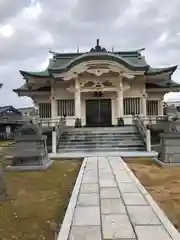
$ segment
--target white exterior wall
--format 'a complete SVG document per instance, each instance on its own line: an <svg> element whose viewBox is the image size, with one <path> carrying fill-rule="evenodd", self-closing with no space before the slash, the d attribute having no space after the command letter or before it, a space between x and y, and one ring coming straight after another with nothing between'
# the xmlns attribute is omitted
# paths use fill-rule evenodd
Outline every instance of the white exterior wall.
<svg viewBox="0 0 180 240"><path fill-rule="evenodd" d="M140 98L140 111L142 116L144 116L146 111L146 100L157 100L159 101L159 105L158 114L161 115L163 114L163 107L162 102L164 94L165 93L148 93L146 94L146 91L144 81L137 81L137 79L131 79L133 80L129 80L130 84L130 88L124 91L123 92L123 97L126 98ZM57 100L66 99L75 99L75 95L74 92L71 92L64 88L55 86L54 85L53 92L55 98L54 102L56 102L56 109L54 106L52 112L54 112L52 116L56 116L55 118L59 119L61 117L57 115ZM104 92L103 97L100 98L104 98L111 99L112 119L112 123L113 125L117 124L118 107L117 96L117 91L113 91L109 92ZM97 98L93 97L93 92L81 92L81 102L80 106L81 110L81 117L82 125L86 125L86 100L91 99L95 99ZM44 96L46 95L42 96L36 96L33 98L36 102L38 107L38 103L48 102L52 101L49 95ZM73 117L66 116L67 121L67 125L72 126L74 126L76 116L71 116ZM132 124L132 115L125 115L124 118L125 124ZM113 81L116 85L119 79L117 78L116 78ZM144 93L146 95L145 98L143 98Z"/></svg>

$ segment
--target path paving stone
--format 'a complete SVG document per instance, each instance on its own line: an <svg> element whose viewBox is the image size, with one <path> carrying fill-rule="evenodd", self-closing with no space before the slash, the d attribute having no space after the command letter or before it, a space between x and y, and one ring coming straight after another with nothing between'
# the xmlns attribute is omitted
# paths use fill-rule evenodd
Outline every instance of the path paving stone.
<svg viewBox="0 0 180 240"><path fill-rule="evenodd" d="M81 194L79 195L77 205L86 206L94 206L99 205L99 195L95 193L89 193L91 194L87 193L89 194Z"/></svg>
<svg viewBox="0 0 180 240"><path fill-rule="evenodd" d="M80 193L97 193L99 190L98 184L97 183L93 184L94 183L90 184L92 183L87 184L89 183L85 184L81 184Z"/></svg>
<svg viewBox="0 0 180 240"><path fill-rule="evenodd" d="M125 203L125 205L148 205L147 201L145 199L141 193L124 193L123 192L122 197Z"/></svg>
<svg viewBox="0 0 180 240"><path fill-rule="evenodd" d="M104 214L116 214L120 213L118 214L126 213L126 210L124 205L121 199L101 199L101 213Z"/></svg>
<svg viewBox="0 0 180 240"><path fill-rule="evenodd" d="M116 187L117 185L115 181L111 179L104 179L99 181L100 187Z"/></svg>
<svg viewBox="0 0 180 240"><path fill-rule="evenodd" d="M136 233L138 237L138 240L172 240L172 239L169 235L165 229L162 225L158 226L136 226L135 229Z"/></svg>
<svg viewBox="0 0 180 240"><path fill-rule="evenodd" d="M141 184L136 179L128 167L124 163L120 157L88 157L84 163L84 169L80 183L79 191L76 191L76 194L73 198L73 209L70 209L70 217L66 218L67 222L67 226L64 227L63 233L58 240L176 240L180 239L180 235L170 223L165 219L160 218L158 211L153 206L153 202L148 200L147 193Z"/></svg>
<svg viewBox="0 0 180 240"><path fill-rule="evenodd" d="M136 239L135 236L133 229L129 220L128 216L124 214L120 215L116 215L102 215L102 222L103 236L103 240L110 240L115 239L119 240L123 239L132 240Z"/></svg>
<svg viewBox="0 0 180 240"><path fill-rule="evenodd" d="M139 193L139 191L135 184L133 183L128 182L130 183L125 182L127 183L120 182L118 184L117 182L120 192L125 193Z"/></svg>
<svg viewBox="0 0 180 240"><path fill-rule="evenodd" d="M77 206L75 210L75 212L73 222L73 226L84 226L88 225L93 226L100 226L100 210L99 206L85 206L87 207L81 206Z"/></svg>
<svg viewBox="0 0 180 240"><path fill-rule="evenodd" d="M160 221L154 212L151 208L150 206L127 206L127 208L130 218L133 223L133 224L138 225L159 225L161 224Z"/></svg>
<svg viewBox="0 0 180 240"><path fill-rule="evenodd" d="M100 198L111 198L111 199L115 198L119 198L121 197L119 191L120 190L116 187L112 188L100 188Z"/></svg>
<svg viewBox="0 0 180 240"><path fill-rule="evenodd" d="M100 226L73 226L71 230L71 231L70 235L69 240L100 240L101 238L101 233Z"/></svg>

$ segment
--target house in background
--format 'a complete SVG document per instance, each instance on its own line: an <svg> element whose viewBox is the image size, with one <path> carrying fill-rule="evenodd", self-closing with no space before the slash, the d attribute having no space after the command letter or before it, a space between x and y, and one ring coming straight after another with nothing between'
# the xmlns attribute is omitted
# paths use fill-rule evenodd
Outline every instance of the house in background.
<svg viewBox="0 0 180 240"><path fill-rule="evenodd" d="M32 119L37 117L37 110L33 107L26 107L24 108L18 108L18 112L19 110L22 114L24 120L27 121L25 120L29 121L27 120L32 120Z"/></svg>
<svg viewBox="0 0 180 240"><path fill-rule="evenodd" d="M39 110L40 118L52 120L66 116L68 126L74 126L75 120L80 119L83 126L90 126L99 127L117 125L119 119L123 119L125 124L132 124L133 115L135 114L144 117L154 116L155 117L163 115L163 101L164 95L170 91L179 91L180 85L172 81L171 77L178 66L159 68L153 68L147 63L145 58L142 54L143 49L132 51L108 51L99 45L99 40L97 40L97 45L88 52L66 53L62 53L52 52L53 56L50 60L48 68L40 72L35 72L19 71L26 81L22 87L13 90L20 96L28 96L33 99Z"/></svg>
<svg viewBox="0 0 180 240"><path fill-rule="evenodd" d="M16 129L22 125L23 117L21 112L13 107L14 106L3 106L5 107L0 107L0 140L5 140L12 139L14 135L15 129Z"/></svg>

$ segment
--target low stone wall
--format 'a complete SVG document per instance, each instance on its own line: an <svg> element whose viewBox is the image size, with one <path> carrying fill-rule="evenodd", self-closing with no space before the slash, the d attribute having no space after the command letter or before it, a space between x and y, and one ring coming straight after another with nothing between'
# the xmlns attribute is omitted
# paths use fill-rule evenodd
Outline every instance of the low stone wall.
<svg viewBox="0 0 180 240"><path fill-rule="evenodd" d="M160 135L161 140L160 141L160 153L159 160L165 163L180 163L180 132L173 132L169 133L164 133Z"/></svg>

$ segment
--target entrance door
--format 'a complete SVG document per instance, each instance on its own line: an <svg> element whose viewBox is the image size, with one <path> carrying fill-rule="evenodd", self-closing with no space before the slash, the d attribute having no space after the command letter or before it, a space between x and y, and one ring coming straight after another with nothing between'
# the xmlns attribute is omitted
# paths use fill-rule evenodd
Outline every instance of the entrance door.
<svg viewBox="0 0 180 240"><path fill-rule="evenodd" d="M89 126L96 127L111 126L111 99L98 99L94 100L87 100L86 103L86 125Z"/></svg>

